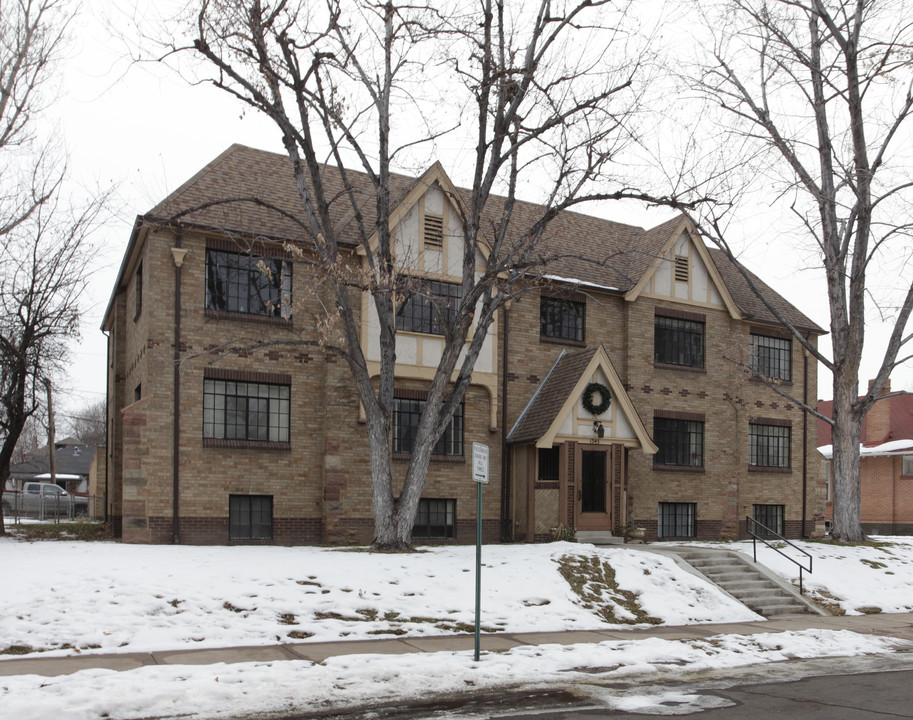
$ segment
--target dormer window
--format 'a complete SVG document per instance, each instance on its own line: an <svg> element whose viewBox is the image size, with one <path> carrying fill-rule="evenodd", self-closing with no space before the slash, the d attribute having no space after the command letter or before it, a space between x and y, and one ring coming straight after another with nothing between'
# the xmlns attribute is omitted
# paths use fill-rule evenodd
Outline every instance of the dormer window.
<svg viewBox="0 0 913 720"><path fill-rule="evenodd" d="M425 247L440 248L443 246L443 216L425 213L424 217L423 240Z"/></svg>

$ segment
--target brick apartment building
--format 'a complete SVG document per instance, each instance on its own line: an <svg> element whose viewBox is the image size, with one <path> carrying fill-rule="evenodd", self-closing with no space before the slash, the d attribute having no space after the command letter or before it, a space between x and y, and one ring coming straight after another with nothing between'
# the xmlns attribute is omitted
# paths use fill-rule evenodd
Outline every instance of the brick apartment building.
<svg viewBox="0 0 913 720"><path fill-rule="evenodd" d="M863 420L860 454L860 518L864 533L880 535L913 535L913 394L903 391L892 391L890 379L882 389L880 398L873 405ZM830 424L818 420L819 450L824 458L824 474L828 481L826 497L826 521L833 521L833 511L830 493L830 460L832 456L832 433ZM820 401L816 409L825 416L832 417L833 401Z"/></svg>
<svg viewBox="0 0 913 720"><path fill-rule="evenodd" d="M722 254L703 245L684 216L649 230L566 212L550 226L550 240L570 252L548 268L548 287L521 295L495 319L462 406L436 448L416 520L416 541L471 542L476 537L475 490L468 461L473 441L490 446L491 481L484 491L483 525L485 540L543 540L560 524L582 531L618 531L628 524L645 527L647 539L738 537L747 514L792 537L823 530L824 482L817 470L816 427L799 408L737 368L729 358L742 358L763 375L776 378L795 397L816 397L815 367ZM125 541L163 543L364 543L372 539L370 471L364 420L346 363L320 343L316 322L328 305L306 264L294 262L284 243L309 244L299 224L251 203L207 204L219 199L258 196L298 217L299 201L287 157L234 145L135 223L102 326L108 337L108 499L113 528ZM460 194L437 164L419 178L393 176L395 239L446 294L459 279L461 249L454 208ZM443 341L426 314L408 310L398 320L393 472L405 467L411 427ZM814 344L823 330L771 290L772 301ZM361 307L362 342L370 364L379 358L367 297ZM608 268L579 258L617 257ZM327 183L338 182L336 171L327 167Z"/></svg>

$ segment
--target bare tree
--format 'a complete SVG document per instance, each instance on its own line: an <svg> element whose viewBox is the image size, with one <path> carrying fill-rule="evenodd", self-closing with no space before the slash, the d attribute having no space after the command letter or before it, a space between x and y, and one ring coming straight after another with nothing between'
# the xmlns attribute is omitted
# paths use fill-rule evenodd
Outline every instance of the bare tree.
<svg viewBox="0 0 913 720"><path fill-rule="evenodd" d="M406 3L332 0L228 0L197 5L191 48L172 48L204 61L194 80L210 83L274 120L292 164L309 244L306 255L328 281L334 330L366 415L372 473L375 549L409 549L416 510L434 446L465 394L475 363L498 309L538 273L546 259L541 243L551 221L564 210L587 200L644 196L609 175L614 158L630 140L630 127L640 103L641 56L625 45L631 41L624 3L596 0L529 3L483 0L436 8ZM396 253L392 236L390 178L394 162L423 153L420 162L429 167L435 142L443 137L473 147L466 192L445 188L461 219L462 279L458 297L444 298ZM411 301L432 305L444 339L444 350L430 384L401 491L393 486L391 435L398 310ZM360 293L368 293L379 327L380 370L375 387L361 342L358 312ZM542 188L541 205L522 204L515 195L519 186ZM335 166L342 187L327 188L325 161Z"/></svg>
<svg viewBox="0 0 913 720"><path fill-rule="evenodd" d="M64 0L15 0L0 5L0 239L32 216L44 204L53 200L65 172L57 161L54 140L43 140L36 131L36 121L55 94L48 85L56 81L56 71L72 14L72 7Z"/></svg>
<svg viewBox="0 0 913 720"><path fill-rule="evenodd" d="M37 450L47 443L47 432L45 419L40 412L30 415L24 426L11 459L11 464L16 464L31 461Z"/></svg>
<svg viewBox="0 0 913 720"><path fill-rule="evenodd" d="M910 58L913 47L913 14L908 2L885 0L726 0L706 24L715 39L695 84L726 118L734 144L726 146L729 154L714 171L735 184L748 175L792 212L802 235L820 260L826 280L833 351L828 358L759 295L808 352L831 371L833 378L833 418L821 418L833 424L834 538L861 541L859 447L862 421L895 367L911 359L908 324L913 304L911 262L911 180L909 174L910 120L913 98ZM882 314L894 320L873 385L860 396L857 379L865 346L866 302L877 304ZM760 290L723 238L724 214L708 208L699 223L704 234L728 252L755 291ZM707 112L718 134L722 115Z"/></svg>
<svg viewBox="0 0 913 720"><path fill-rule="evenodd" d="M0 487L5 485L13 452L27 421L41 406L44 394L41 381L60 369L67 352L67 341L79 334L79 304L86 282L84 268L90 254L86 239L100 210L100 200L74 218L57 205L44 204L28 219L7 236L7 243L0 261L0 395L2 442L0 446Z"/></svg>
<svg viewBox="0 0 913 720"><path fill-rule="evenodd" d="M47 86L54 78L73 9L63 0L18 0L0 5L0 408L0 487L5 486L15 447L30 418L38 411L42 401L41 381L58 369L66 353L66 341L78 333L78 303L85 284L85 266L90 253L85 239L97 218L105 198L101 196L87 203L86 209L74 211L59 195L65 172L54 139L44 140L38 130L39 118L54 95ZM0 535L5 531L0 517Z"/></svg>
<svg viewBox="0 0 913 720"><path fill-rule="evenodd" d="M99 445L104 443L106 438L106 404L104 400L89 403L78 409L73 414L65 415L69 428L68 432L82 445Z"/></svg>

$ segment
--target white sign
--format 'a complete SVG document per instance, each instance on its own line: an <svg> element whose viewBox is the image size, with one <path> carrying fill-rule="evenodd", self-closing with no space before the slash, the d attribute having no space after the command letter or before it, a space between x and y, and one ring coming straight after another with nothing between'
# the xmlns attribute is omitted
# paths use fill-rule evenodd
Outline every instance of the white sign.
<svg viewBox="0 0 913 720"><path fill-rule="evenodd" d="M487 484L489 481L489 446L474 442L473 445L473 480L478 483L483 483Z"/></svg>

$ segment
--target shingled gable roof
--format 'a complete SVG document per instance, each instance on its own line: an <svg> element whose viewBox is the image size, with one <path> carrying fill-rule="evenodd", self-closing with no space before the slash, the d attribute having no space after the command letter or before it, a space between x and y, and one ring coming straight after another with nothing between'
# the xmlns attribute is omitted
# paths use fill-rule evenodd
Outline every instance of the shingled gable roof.
<svg viewBox="0 0 913 720"><path fill-rule="evenodd" d="M216 232L307 243L310 239L288 156L233 144L137 221L137 229L145 223L162 223L196 207L178 219L185 225ZM647 274L671 235L684 222L681 214L649 230L565 210L552 221L542 239L542 255L554 257L548 265L547 274L594 286L614 289L625 295ZM750 320L779 324L720 250L709 251L737 308ZM344 195L341 174L334 166L325 166L323 177L326 189L334 198L330 215L340 244L355 246L360 243L350 200ZM367 174L349 171L348 176L359 202L359 209L370 234L376 223L375 193ZM825 332L775 292L759 281L769 292L774 303L798 329L818 333ZM394 212L421 183L418 178L391 173L390 188ZM541 205L517 200L513 210L513 226L524 229L541 215ZM491 227L506 199L492 196L482 228ZM264 199L291 216L287 217L249 201L250 197ZM117 285L123 284L132 246L128 247ZM454 188L465 204L469 200L470 190ZM239 202L221 202L203 207L208 203L235 199Z"/></svg>
<svg viewBox="0 0 913 720"><path fill-rule="evenodd" d="M616 412L624 413L645 453L652 454L657 450L602 345L572 353L562 352L513 427L508 435L507 442L514 444L546 442L550 445L556 422L570 399L575 402L583 390L583 385L598 366L607 376Z"/></svg>
<svg viewBox="0 0 913 720"><path fill-rule="evenodd" d="M743 315L742 319L782 326L782 324L754 292L740 272L723 250L716 248L708 248L712 259L729 291ZM775 308L798 330L815 334L825 334L826 331L805 315L754 274L749 271L750 276Z"/></svg>
<svg viewBox="0 0 913 720"><path fill-rule="evenodd" d="M287 156L234 144L144 215L146 221L166 221L179 214L215 201L230 201L208 206L180 216L180 222L195 227L256 237L303 242L311 239L290 161ZM325 165L322 177L324 188L331 201L331 220L340 244L354 246L360 242L350 199L345 195L342 176L336 167ZM376 195L369 177L363 173L348 171L348 176L369 234L376 225ZM391 173L390 182L391 200L394 206L402 200L416 182L416 178ZM287 217L249 201L253 198L266 201L280 209Z"/></svg>

